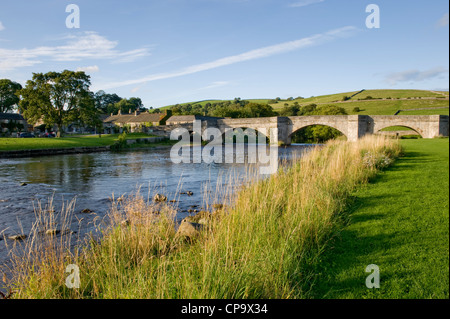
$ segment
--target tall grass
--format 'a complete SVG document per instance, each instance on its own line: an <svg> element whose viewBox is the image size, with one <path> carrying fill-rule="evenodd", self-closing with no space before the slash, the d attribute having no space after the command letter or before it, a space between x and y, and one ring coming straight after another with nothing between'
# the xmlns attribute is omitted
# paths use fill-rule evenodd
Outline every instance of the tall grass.
<svg viewBox="0 0 450 319"><path fill-rule="evenodd" d="M402 151L397 141L378 136L370 136L353 143L342 141L331 141L324 147L315 148L298 160L293 166L283 169L269 178L244 185L230 200L232 204L212 213L202 212L206 224L196 237L187 239L177 234L174 213L170 206L152 203L138 194L114 205L109 216L111 221L99 240L93 240L84 248L68 255L68 249L59 252L69 258L54 257L52 252L43 252L40 257L29 263L9 281L17 291L14 297L25 298L266 298L306 298L314 276L312 269L333 233L339 230L339 223L353 190L376 174L379 169L390 164ZM70 289L65 286L65 279L68 275L64 270L69 263L79 265L81 284L79 289Z"/></svg>

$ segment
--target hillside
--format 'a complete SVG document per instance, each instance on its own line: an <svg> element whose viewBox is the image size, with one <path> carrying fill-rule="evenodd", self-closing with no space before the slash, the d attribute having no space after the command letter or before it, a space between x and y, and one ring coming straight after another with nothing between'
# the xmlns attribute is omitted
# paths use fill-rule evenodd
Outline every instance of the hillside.
<svg viewBox="0 0 450 319"><path fill-rule="evenodd" d="M375 115L392 115L396 114L407 115L449 115L449 92L441 91L415 90L362 90L358 91L348 92L288 100L281 99L274 104L275 99L248 99L249 102L267 104L267 103L277 112L281 111L284 107L289 107L295 104L302 106L310 104L331 104L339 106L345 109L348 114ZM220 102L225 102L228 100L205 100L196 102L182 103L178 105L187 105L187 104L204 106L208 103L212 104ZM171 105L160 108L160 110L169 109L176 105Z"/></svg>
<svg viewBox="0 0 450 319"><path fill-rule="evenodd" d="M419 90L365 90L359 93L359 91L349 92L313 97L302 99L295 99L292 101L281 101L275 104L271 104L275 111L279 111L284 107L293 105L297 103L301 105L315 104L319 105L324 104L332 104L337 105L345 109L348 114L377 115L393 115L400 111L402 111L398 114L404 114L419 115L417 114L429 115L434 114L445 115L449 114L449 108L448 92L442 92ZM355 95L351 98L346 100L344 99L353 95ZM359 108L359 113L354 109Z"/></svg>

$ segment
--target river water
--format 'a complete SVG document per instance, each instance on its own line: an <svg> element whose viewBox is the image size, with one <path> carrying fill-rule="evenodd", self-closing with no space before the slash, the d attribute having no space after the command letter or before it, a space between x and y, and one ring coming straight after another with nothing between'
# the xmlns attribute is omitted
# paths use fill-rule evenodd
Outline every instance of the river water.
<svg viewBox="0 0 450 319"><path fill-rule="evenodd" d="M140 194L151 199L155 193L164 194L170 200L176 200L175 206L178 212L177 217L180 220L189 214L194 205L198 210L205 206L207 201L212 202L211 196L217 196L215 188L228 184L228 177L233 176L233 183L237 186L252 175L249 171L249 165L242 164L173 163L170 157L170 148L166 148L151 149L121 152L110 152L13 159L0 159L0 266L8 257L8 245L4 244L9 236L20 234L28 234L36 218L35 209L39 204L43 207L52 201L55 212L61 211L63 206L74 199L73 222L70 227L74 231L90 232L94 229L95 221L103 218L111 207L111 198L131 195L140 189ZM278 157L280 162L288 161L294 157L299 157L312 145L295 145L278 149ZM192 196L180 193L191 191ZM82 213L84 209L89 209L91 213ZM251 170L256 176L259 170ZM249 153L246 147L245 156Z"/></svg>

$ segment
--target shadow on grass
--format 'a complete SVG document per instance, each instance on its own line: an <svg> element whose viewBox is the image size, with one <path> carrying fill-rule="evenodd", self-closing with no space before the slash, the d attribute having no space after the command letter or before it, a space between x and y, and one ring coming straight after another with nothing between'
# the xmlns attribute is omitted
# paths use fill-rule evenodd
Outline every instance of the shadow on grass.
<svg viewBox="0 0 450 319"><path fill-rule="evenodd" d="M324 253L316 264L309 271L314 272L315 280L309 283L309 287L305 287L305 290L310 292L310 297L327 299L336 298L351 298L356 295L360 298L382 298L389 294L388 288L373 290L366 287L365 283L366 277L370 274L365 272L365 266L378 261L369 261L376 256L384 256L385 251L404 245L404 239L414 235L407 232L398 233L394 232L389 233L383 232L374 234L367 230L371 223L384 219L389 212L389 208L383 209L386 202L392 201L394 197L400 196L398 193L392 193L387 189L386 194L370 196L371 192L361 192L367 197L353 197L345 213L341 215L341 225L329 243ZM392 166L370 179L369 183L386 183L395 178L401 178L400 172L415 168L419 165L430 161L425 153L417 152L408 152ZM403 278L401 270L395 269L395 278ZM382 277L388 281L393 275L385 272ZM383 263L387 263L389 258L383 258ZM392 171L395 175L385 174Z"/></svg>

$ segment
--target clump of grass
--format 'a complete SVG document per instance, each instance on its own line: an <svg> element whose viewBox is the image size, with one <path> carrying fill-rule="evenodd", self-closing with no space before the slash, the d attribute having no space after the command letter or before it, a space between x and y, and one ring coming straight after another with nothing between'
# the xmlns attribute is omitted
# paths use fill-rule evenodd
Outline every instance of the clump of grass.
<svg viewBox="0 0 450 319"><path fill-rule="evenodd" d="M55 298L85 297L90 298L299 298L306 297L314 274L311 270L323 251L348 203L349 196L354 189L375 175L377 171L401 154L399 141L378 136L370 136L353 143L342 141L331 141L324 147L316 147L289 168L284 168L269 178L245 184L231 197L230 204L212 214L207 227L195 238L187 241L177 235L173 212L168 205L156 207L138 195L112 207L110 227L104 229L103 236L97 241L93 240L87 248L75 255L71 255L70 262L78 265L80 269L81 288L68 290L64 285L64 265L68 263L59 258L60 267L51 267L47 275L48 279L35 284L38 278L33 269L46 268L45 258L29 265L16 285L19 289L17 296L34 298L43 296Z"/></svg>

